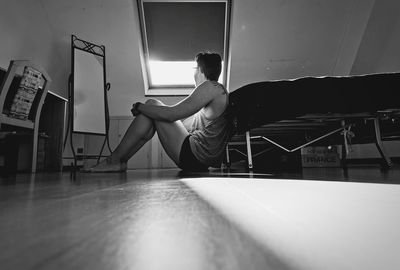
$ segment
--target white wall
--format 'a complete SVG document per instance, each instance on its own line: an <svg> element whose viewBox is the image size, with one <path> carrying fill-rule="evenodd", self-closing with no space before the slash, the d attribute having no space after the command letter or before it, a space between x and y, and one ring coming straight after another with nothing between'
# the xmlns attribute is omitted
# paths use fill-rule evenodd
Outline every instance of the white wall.
<svg viewBox="0 0 400 270"><path fill-rule="evenodd" d="M398 49L400 42L400 2L396 0L377 0L374 4L363 38L358 50L354 64L351 71L351 74L363 74L379 72L389 72L400 71L400 53Z"/></svg>
<svg viewBox="0 0 400 270"><path fill-rule="evenodd" d="M66 92L66 82L63 76L64 65L59 61L61 60L57 46L50 29L46 14L39 1L20 0L14 1L7 1L7 5L4 0L0 9L0 35L1 39L0 52L0 66L6 69L11 60L31 60L43 67L48 73L52 80L52 84L50 86L50 90L64 96Z"/></svg>
<svg viewBox="0 0 400 270"><path fill-rule="evenodd" d="M107 81L111 83L111 89L108 96L109 100L110 116L123 116L130 115L130 110L133 103L139 101L145 101L143 81L140 60L140 33L138 21L138 14L136 4L136 0L106 0L102 1L98 0L73 0L69 1L59 0L40 0L43 4L50 21L52 22L51 28L57 41L57 45L62 53L63 65L67 73L66 78L70 72L70 53L71 35L73 34L82 39L97 44L106 46L106 63ZM162 98L168 105L180 100L176 98Z"/></svg>
<svg viewBox="0 0 400 270"><path fill-rule="evenodd" d="M376 65L376 72L400 72L400 50L399 52L400 44L400 19L394 23L392 31L390 37L389 37L381 58ZM400 1L399 4L400 7Z"/></svg>
<svg viewBox="0 0 400 270"><path fill-rule="evenodd" d="M231 40L231 62L230 89L234 90L241 86L252 82L268 80L286 79L307 76L332 75L348 75L367 23L374 0L347 0L321 1L299 0L295 1L273 0L266 1L262 0L250 0L242 1L234 1L233 8L233 18Z"/></svg>

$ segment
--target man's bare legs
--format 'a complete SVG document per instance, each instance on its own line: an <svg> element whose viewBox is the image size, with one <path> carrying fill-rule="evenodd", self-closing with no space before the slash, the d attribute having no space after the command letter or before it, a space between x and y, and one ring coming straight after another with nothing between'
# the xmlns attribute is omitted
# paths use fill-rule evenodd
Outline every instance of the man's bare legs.
<svg viewBox="0 0 400 270"><path fill-rule="evenodd" d="M171 122L154 121L144 115L138 115L132 122L120 143L110 156L99 164L88 170L94 172L125 171L127 161L149 140L153 137L156 131L163 147L171 159L178 165L179 163L179 155L182 144L188 133L181 121ZM146 102L146 104L159 105L164 105L160 101L151 99Z"/></svg>
<svg viewBox="0 0 400 270"><path fill-rule="evenodd" d="M112 162L116 163L120 162L125 163L149 140L154 136L155 130L153 121L149 118L143 115L138 115L132 122L125 133L121 141L112 154L111 157Z"/></svg>

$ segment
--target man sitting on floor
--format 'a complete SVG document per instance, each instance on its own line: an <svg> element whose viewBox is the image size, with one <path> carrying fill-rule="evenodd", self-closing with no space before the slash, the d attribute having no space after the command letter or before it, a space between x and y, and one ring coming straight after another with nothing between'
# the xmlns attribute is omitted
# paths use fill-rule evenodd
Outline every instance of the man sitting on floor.
<svg viewBox="0 0 400 270"><path fill-rule="evenodd" d="M163 147L168 155L180 169L191 171L206 171L210 167L220 167L226 145L232 135L233 127L228 117L229 93L218 81L221 71L221 56L215 53L203 52L196 55L195 59L197 63L194 74L195 88L190 95L175 105L169 106L156 99L150 99L144 103L136 102L131 111L135 117L120 143L112 154L96 166L86 170L88 172L112 172L127 171L127 162L141 147L157 133Z"/></svg>

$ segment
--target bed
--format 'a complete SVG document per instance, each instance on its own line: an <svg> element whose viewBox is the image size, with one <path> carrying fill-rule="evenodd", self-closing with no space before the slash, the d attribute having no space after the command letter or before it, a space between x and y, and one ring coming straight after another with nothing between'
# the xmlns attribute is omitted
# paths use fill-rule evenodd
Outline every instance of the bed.
<svg viewBox="0 0 400 270"><path fill-rule="evenodd" d="M256 143L261 141L287 152L294 152L312 144L321 143L329 137L340 137L342 146L342 160L345 161L349 144L354 136L354 130L357 125L361 141L373 139L382 158L382 165L387 168L393 164L382 146L381 127L383 122L392 122L390 136L394 138L399 135L400 127L396 121L400 118L400 99L395 95L399 92L400 80L400 73L382 73L355 76L347 76L335 77L331 76L319 77L306 77L290 80L267 81L248 84L237 89L230 94L230 115L235 126L235 134L227 147L227 162L229 166L229 151L235 150L234 145L245 144L247 153L241 153L247 157L249 169L253 167L251 147ZM373 136L361 136L365 133L372 132ZM279 142L282 138L286 138L283 142Z"/></svg>

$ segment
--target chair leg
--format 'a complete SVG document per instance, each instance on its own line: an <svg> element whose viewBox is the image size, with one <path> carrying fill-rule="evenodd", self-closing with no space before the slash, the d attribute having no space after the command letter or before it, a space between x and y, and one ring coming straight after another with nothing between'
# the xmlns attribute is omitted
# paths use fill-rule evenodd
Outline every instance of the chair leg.
<svg viewBox="0 0 400 270"><path fill-rule="evenodd" d="M37 124L35 123L33 138L32 155L31 173L36 173L37 156L38 142L38 128L39 128Z"/></svg>

